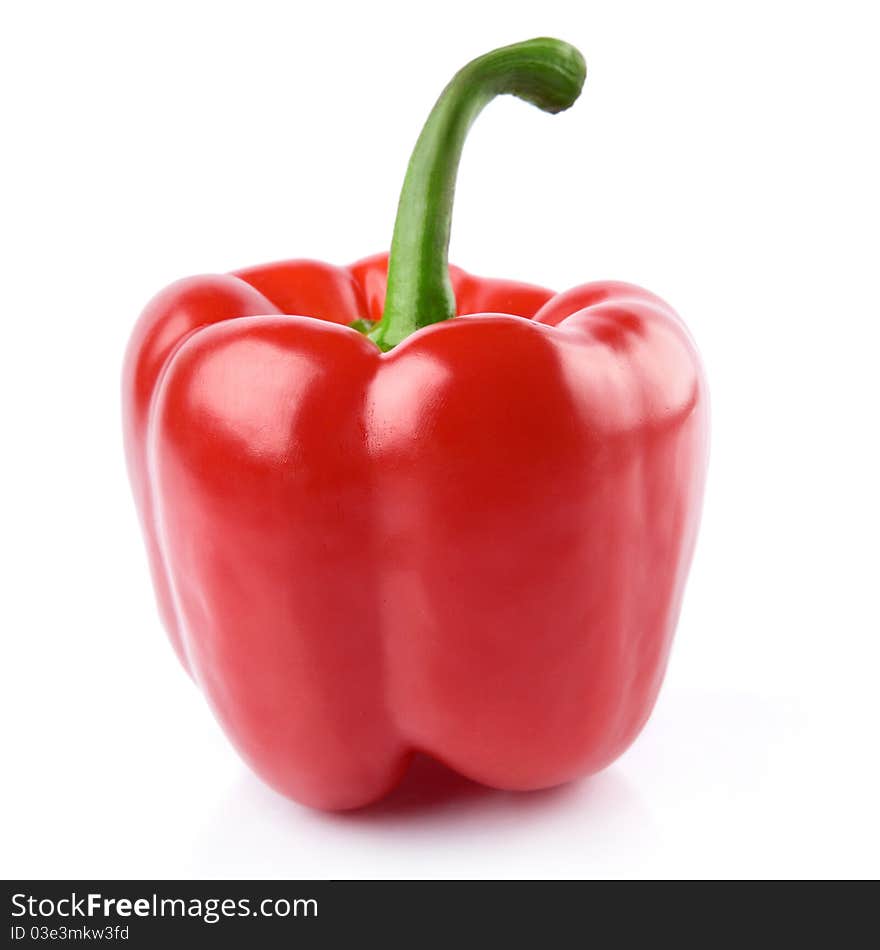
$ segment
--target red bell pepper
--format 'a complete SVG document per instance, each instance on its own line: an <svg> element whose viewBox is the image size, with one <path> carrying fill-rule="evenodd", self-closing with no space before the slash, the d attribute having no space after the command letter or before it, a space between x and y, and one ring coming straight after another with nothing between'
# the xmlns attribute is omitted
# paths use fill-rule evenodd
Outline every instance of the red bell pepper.
<svg viewBox="0 0 880 950"><path fill-rule="evenodd" d="M650 713L662 680L697 530L707 451L707 392L695 347L682 323L661 299L630 284L588 283L558 295L541 287L477 278L446 264L455 177L466 130L495 95L513 94L555 113L576 100L586 74L581 54L563 42L543 38L496 50L462 69L441 95L415 147L402 192L390 253L343 268L301 260L182 280L152 300L134 331L123 372L127 457L163 619L176 649L240 753L271 786L302 802L329 809L356 808L380 797L398 782L415 750L426 752L479 782L505 789L537 789L603 768L631 743Z"/></svg>

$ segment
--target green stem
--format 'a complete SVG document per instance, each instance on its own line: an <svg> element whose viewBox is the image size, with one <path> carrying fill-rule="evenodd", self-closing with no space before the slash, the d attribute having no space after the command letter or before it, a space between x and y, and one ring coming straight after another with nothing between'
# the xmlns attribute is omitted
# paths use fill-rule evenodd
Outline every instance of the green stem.
<svg viewBox="0 0 880 950"><path fill-rule="evenodd" d="M455 316L455 300L448 273L448 249L456 176L467 131L484 107L497 95L511 94L555 114L570 107L579 95L587 72L582 55L573 47L557 39L539 38L497 49L474 60L458 72L444 90L428 118L413 151L401 192L389 259L387 294L382 320L367 334L384 352L392 348L417 329Z"/></svg>

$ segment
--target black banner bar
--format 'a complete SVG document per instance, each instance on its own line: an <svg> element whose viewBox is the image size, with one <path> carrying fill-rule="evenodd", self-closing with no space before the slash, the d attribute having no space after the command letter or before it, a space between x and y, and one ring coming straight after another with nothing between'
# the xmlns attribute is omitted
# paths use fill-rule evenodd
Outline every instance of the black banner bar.
<svg viewBox="0 0 880 950"><path fill-rule="evenodd" d="M824 903L804 900L806 887L751 888L746 902L734 900L729 887L713 888L710 882L684 884L699 895L680 893L681 884L555 881L142 881L7 881L3 945L18 948L106 946L124 948L212 947L220 944L252 948L361 946L365 939L388 946L420 944L443 935L453 946L492 945L511 934L537 946L567 945L605 934L599 946L629 945L652 930L665 941L700 936L702 941L723 933L726 940L789 940L801 924L808 924L811 936L833 938L836 946L848 931L854 939L869 908L864 887L836 888L833 916L820 913ZM475 942L479 933L493 939Z"/></svg>

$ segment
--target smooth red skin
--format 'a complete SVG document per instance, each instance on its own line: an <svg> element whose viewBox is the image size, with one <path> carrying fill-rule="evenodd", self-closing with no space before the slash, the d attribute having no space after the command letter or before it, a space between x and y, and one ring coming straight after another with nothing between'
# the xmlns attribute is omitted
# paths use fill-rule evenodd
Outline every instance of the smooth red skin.
<svg viewBox="0 0 880 950"><path fill-rule="evenodd" d="M296 800L329 810L359 807L383 796L399 781L414 750L425 751L478 782L504 789L537 789L597 771L622 754L647 720L663 677L698 525L708 440L706 389L698 357L687 331L667 305L644 290L622 283L590 283L556 296L541 288L451 272L461 318L423 328L387 354L347 325L358 317L382 315L387 259L383 254L347 268L297 261L178 282L152 300L136 327L127 355L124 379L126 447L162 617L176 649L241 754L270 785Z"/></svg>

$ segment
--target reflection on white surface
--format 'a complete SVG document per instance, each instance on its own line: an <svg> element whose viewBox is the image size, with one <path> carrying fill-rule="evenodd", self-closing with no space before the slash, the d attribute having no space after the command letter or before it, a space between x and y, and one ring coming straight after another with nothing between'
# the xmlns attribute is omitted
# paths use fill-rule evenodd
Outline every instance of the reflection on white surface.
<svg viewBox="0 0 880 950"><path fill-rule="evenodd" d="M196 836L192 858L194 865L218 876L239 874L286 877L304 874L320 877L553 877L571 875L578 868L589 875L591 865L612 853L625 857L634 829L644 847L657 847L657 832L649 813L629 780L612 770L588 780L536 793L509 793L483 788L425 758L390 799L364 811L331 815L307 811L276 796L247 774L231 787L228 796Z"/></svg>
<svg viewBox="0 0 880 950"><path fill-rule="evenodd" d="M364 811L326 816L285 801L243 771L193 837L190 872L194 874L294 877L534 877L649 876L694 860L713 863L718 874L734 848L742 852L746 842L753 852L772 846L770 841L754 841L759 826L743 827L745 815L760 805L771 765L798 735L795 716L785 705L749 695L686 692L663 699L647 731L619 764L589 779L538 793L504 793L481 787L426 759L418 761L402 786L387 800ZM780 831L785 832L785 815L778 815Z"/></svg>

